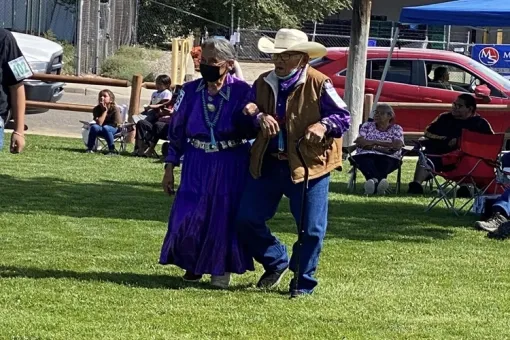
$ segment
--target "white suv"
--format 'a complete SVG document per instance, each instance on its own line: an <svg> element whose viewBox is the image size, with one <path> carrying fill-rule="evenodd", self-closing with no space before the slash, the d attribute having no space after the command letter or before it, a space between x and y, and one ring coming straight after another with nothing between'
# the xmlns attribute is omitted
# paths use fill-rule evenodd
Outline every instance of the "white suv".
<svg viewBox="0 0 510 340"><path fill-rule="evenodd" d="M63 66L63 48L59 44L44 38L20 33L12 32L20 49L26 58L34 73L60 74ZM50 102L56 102L60 100L64 93L64 83L60 82L44 82L36 80L26 80L24 82L27 100ZM40 113L48 111L47 109L42 109L28 108L27 113Z"/></svg>

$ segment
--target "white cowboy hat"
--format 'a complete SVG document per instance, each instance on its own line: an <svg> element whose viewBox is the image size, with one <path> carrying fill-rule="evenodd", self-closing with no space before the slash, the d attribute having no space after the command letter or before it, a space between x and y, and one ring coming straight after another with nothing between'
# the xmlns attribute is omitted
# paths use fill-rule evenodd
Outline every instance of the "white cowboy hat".
<svg viewBox="0 0 510 340"><path fill-rule="evenodd" d="M273 54L277 54L285 52L301 52L309 55L311 59L323 57L328 53L326 47L321 44L314 42L309 42L307 34L297 29L280 29L277 33L275 39L264 37L260 38L258 44L258 48L262 53Z"/></svg>

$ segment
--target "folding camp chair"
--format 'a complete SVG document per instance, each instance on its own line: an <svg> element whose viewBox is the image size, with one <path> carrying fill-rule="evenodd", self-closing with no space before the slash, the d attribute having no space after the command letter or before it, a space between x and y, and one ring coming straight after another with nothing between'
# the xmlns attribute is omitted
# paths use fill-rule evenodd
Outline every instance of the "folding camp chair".
<svg viewBox="0 0 510 340"><path fill-rule="evenodd" d="M133 129L135 125L134 123L128 123L128 108L126 105L118 106L121 115L122 123L119 130L114 136L114 144L120 144L119 148L119 152L125 152L127 148L127 138L129 134ZM96 122L88 122L79 120L83 124L82 129L82 135L84 143L87 144L88 140L88 131L91 125ZM98 137L93 151L99 151L107 149L107 144L103 137L99 136Z"/></svg>
<svg viewBox="0 0 510 340"><path fill-rule="evenodd" d="M430 171L433 181L437 188L437 196L433 198L427 207L426 211L429 211L438 204L443 201L449 210L453 211L457 215L470 205L466 212L470 211L476 198L486 194L496 194L501 193L503 188L497 183L496 170L498 166L498 157L503 145L504 138L504 134L487 135L469 131L464 129L460 141L460 149L451 152L443 155L435 155L425 154L422 148L418 149L420 165ZM474 192L471 198L458 209L455 208L456 192L461 185L466 185L474 187ZM436 171L433 160L435 157L440 158L445 170ZM446 182L440 183L438 178L443 178Z"/></svg>
<svg viewBox="0 0 510 340"><path fill-rule="evenodd" d="M353 157L357 148L356 144L351 146L342 148L342 153L348 156L347 159L351 166L351 168L348 173L350 174L348 183L347 184L347 188L349 192L355 192L356 190L357 179L358 165ZM401 186L401 173L403 161L404 154L406 153L406 149L403 148L401 154L397 171L396 189L396 193L399 194ZM371 118L367 121L373 121ZM362 124L358 127L361 128Z"/></svg>
<svg viewBox="0 0 510 340"><path fill-rule="evenodd" d="M357 178L358 166L353 156L354 156L356 147L353 146L343 148L343 153L348 155L347 161L348 160L352 168L349 171L350 177L349 175L349 180L347 184L347 189L351 192L356 192ZM399 159L399 162L397 170L396 188L395 190L398 195L400 193L401 185L401 173L403 161L403 157L405 153L405 149L402 149L402 153Z"/></svg>

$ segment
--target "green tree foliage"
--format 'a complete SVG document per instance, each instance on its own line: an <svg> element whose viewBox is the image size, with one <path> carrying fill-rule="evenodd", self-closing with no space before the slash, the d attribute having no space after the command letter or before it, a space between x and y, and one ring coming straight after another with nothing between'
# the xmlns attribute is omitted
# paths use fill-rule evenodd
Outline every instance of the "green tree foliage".
<svg viewBox="0 0 510 340"><path fill-rule="evenodd" d="M140 6L138 32L139 43L152 45L159 44L164 40L174 36L184 35L197 28L202 29L206 27L211 31L227 33L231 22L231 0L140 0ZM328 15L336 13L350 6L351 0L233 0L235 6L234 15L236 28L239 20L242 28L254 28L275 30L282 27L300 27L302 22L309 20L320 20ZM225 26L217 25L192 15L171 8L166 6L174 7L194 14Z"/></svg>

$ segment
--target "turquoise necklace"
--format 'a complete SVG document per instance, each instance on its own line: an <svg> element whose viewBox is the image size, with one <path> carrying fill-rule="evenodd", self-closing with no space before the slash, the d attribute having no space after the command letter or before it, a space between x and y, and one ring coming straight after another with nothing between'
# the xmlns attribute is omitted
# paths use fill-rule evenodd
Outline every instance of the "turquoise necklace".
<svg viewBox="0 0 510 340"><path fill-rule="evenodd" d="M215 106L206 102L205 93L207 89L202 89L202 98L204 118L206 123L210 130L211 140L211 148L216 150L217 145L214 134L214 129L219 119L222 109L224 102L224 97L221 98L220 103L215 115L211 121L210 112L214 112L217 108ZM227 98L231 97L230 96L230 86L227 90Z"/></svg>

